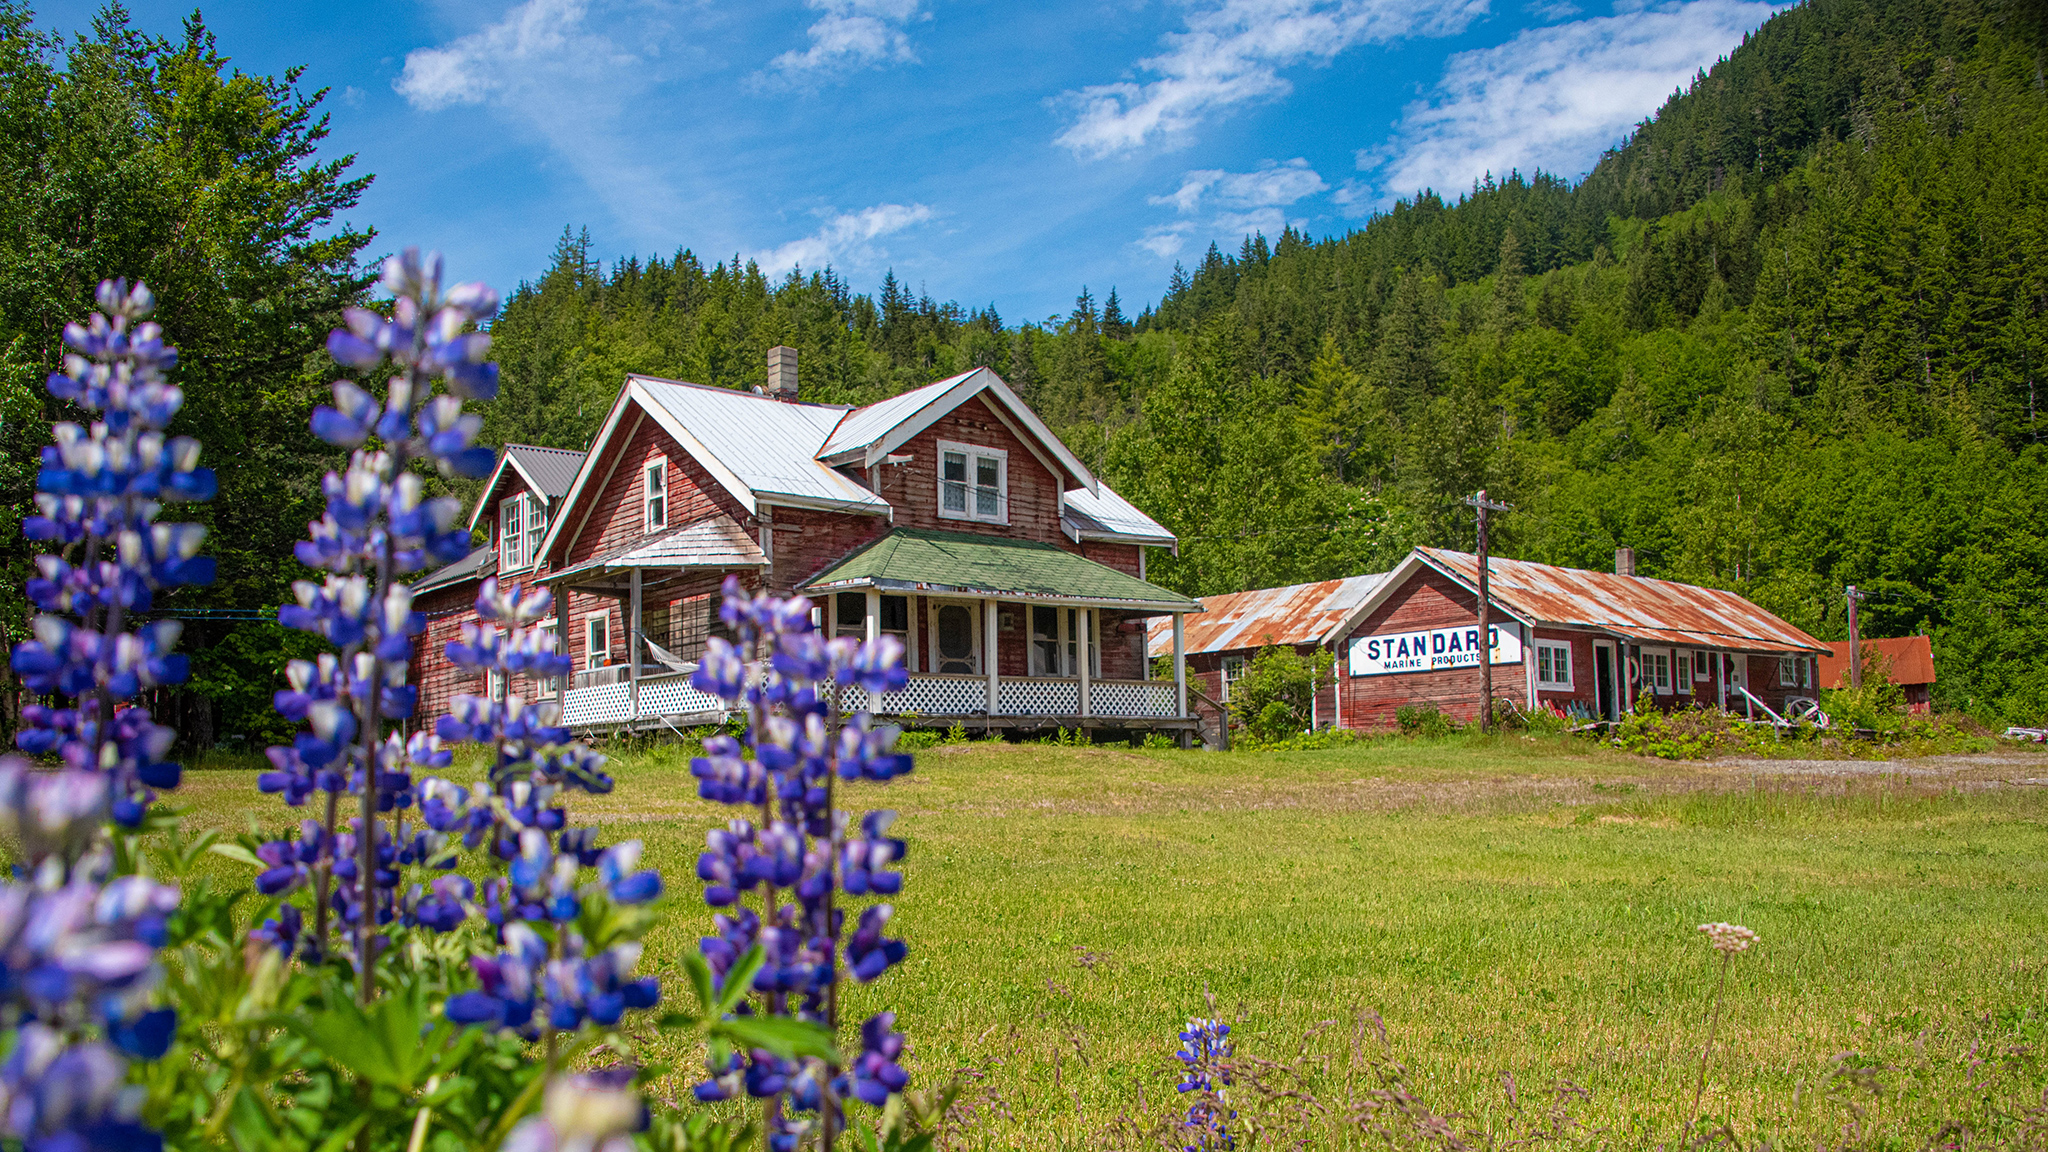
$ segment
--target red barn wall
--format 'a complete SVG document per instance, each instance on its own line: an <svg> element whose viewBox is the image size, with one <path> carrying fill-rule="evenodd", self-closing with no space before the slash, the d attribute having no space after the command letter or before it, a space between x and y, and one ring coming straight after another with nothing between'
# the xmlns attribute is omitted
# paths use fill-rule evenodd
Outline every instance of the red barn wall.
<svg viewBox="0 0 2048 1152"><path fill-rule="evenodd" d="M1476 720L1479 714L1479 670L1475 667L1357 677L1348 674L1349 641L1388 632L1476 625L1477 598L1441 574L1425 568L1411 576L1388 599L1339 642L1338 689L1342 696L1342 716L1345 727L1367 729L1392 727L1397 709L1404 705L1433 705L1460 723ZM1493 666L1494 695L1526 701L1526 674L1521 664Z"/></svg>

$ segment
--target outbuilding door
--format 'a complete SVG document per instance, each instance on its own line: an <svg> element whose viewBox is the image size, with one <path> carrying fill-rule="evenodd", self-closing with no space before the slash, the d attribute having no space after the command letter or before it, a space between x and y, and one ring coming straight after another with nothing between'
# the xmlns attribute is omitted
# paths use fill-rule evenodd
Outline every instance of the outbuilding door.
<svg viewBox="0 0 2048 1152"><path fill-rule="evenodd" d="M1596 688L1596 707L1601 718L1609 721L1618 720L1616 690L1615 647L1610 643L1596 642L1594 646L1594 657Z"/></svg>

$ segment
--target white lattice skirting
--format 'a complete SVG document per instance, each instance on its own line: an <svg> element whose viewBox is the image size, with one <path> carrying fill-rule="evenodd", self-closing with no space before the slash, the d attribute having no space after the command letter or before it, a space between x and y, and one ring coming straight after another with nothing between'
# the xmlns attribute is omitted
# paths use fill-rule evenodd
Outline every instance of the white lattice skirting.
<svg viewBox="0 0 2048 1152"><path fill-rule="evenodd" d="M1092 682L1090 686L1090 711L1092 716L1118 718L1162 718L1176 715L1174 704L1174 683L1161 681L1112 681Z"/></svg>
<svg viewBox="0 0 2048 1152"><path fill-rule="evenodd" d="M1079 712L1079 686L1077 681L1020 679L1002 679L999 687L998 710L1003 715L1052 716L1077 716Z"/></svg>

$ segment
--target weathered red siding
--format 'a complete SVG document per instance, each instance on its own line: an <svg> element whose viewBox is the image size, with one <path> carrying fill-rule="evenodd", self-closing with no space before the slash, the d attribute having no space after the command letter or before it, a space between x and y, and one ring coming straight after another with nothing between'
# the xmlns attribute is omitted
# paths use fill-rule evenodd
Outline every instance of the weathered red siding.
<svg viewBox="0 0 2048 1152"><path fill-rule="evenodd" d="M1083 541L1079 547L1080 554L1085 558L1132 576L1140 576L1140 546L1096 541Z"/></svg>
<svg viewBox="0 0 2048 1152"><path fill-rule="evenodd" d="M680 525L722 511L746 526L751 520L743 508L653 420L634 407L621 417L623 426L632 429L621 444L615 442L596 463L593 478L598 487L582 492L578 507L567 511L571 521L557 542L556 568L574 565L647 534L642 502L644 466L658 458L668 462L666 526Z"/></svg>
<svg viewBox="0 0 2048 1152"><path fill-rule="evenodd" d="M880 467L876 473L879 494L895 508L895 526L982 533L1008 538L1054 543L1073 549L1059 524L1060 481L978 396L958 406L898 450L913 457L909 464ZM995 524L972 520L939 517L939 446L941 439L1000 450L1007 454L1008 524Z"/></svg>
<svg viewBox="0 0 2048 1152"><path fill-rule="evenodd" d="M783 596L835 563L889 532L890 525L886 516L853 514L777 506L771 510L773 545L768 589Z"/></svg>
<svg viewBox="0 0 2048 1152"><path fill-rule="evenodd" d="M1343 722L1346 727L1368 729L1392 726L1397 708L1406 705L1434 704L1441 712L1463 723L1479 716L1479 670L1475 667L1360 677L1350 676L1346 661L1340 660L1339 675ZM1340 643L1339 653L1348 655L1350 639L1392 630L1445 628L1476 623L1477 597L1437 572L1426 570L1414 574ZM1521 702L1526 700L1526 679L1522 665L1494 665L1493 676L1494 694Z"/></svg>

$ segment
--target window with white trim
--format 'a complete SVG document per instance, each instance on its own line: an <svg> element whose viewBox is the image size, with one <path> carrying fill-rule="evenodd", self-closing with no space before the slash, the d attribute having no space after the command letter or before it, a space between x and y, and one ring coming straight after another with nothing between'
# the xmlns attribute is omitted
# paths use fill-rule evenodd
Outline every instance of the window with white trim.
<svg viewBox="0 0 2048 1152"><path fill-rule="evenodd" d="M1692 653L1693 679L1697 681L1705 681L1712 679L1712 668L1711 653L1706 650L1697 650Z"/></svg>
<svg viewBox="0 0 2048 1152"><path fill-rule="evenodd" d="M1671 665L1671 657L1669 652L1643 652L1642 659L1644 672L1658 694L1670 694L1672 690Z"/></svg>
<svg viewBox="0 0 2048 1152"><path fill-rule="evenodd" d="M609 666L609 643L610 637L608 612L596 612L586 615L586 634L585 661L586 669L597 669Z"/></svg>
<svg viewBox="0 0 2048 1152"><path fill-rule="evenodd" d="M910 639L909 630L909 618L910 602L907 596L885 595L879 598L880 607L879 634L892 636L905 645L907 657Z"/></svg>
<svg viewBox="0 0 2048 1152"><path fill-rule="evenodd" d="M1543 690L1564 691L1573 691L1571 647L1568 643L1553 643L1538 641L1535 645L1538 688Z"/></svg>
<svg viewBox="0 0 2048 1152"><path fill-rule="evenodd" d="M643 493L644 531L651 531L665 527L667 523L666 459L656 459L648 462L644 469Z"/></svg>
<svg viewBox="0 0 2048 1152"><path fill-rule="evenodd" d="M1804 687L1808 686L1807 659L1803 657L1786 656L1779 659L1779 683L1781 687Z"/></svg>
<svg viewBox="0 0 2048 1152"><path fill-rule="evenodd" d="M501 500L498 524L498 567L501 572L514 571L526 567L530 559L526 530L528 495L521 493Z"/></svg>
<svg viewBox="0 0 2048 1152"><path fill-rule="evenodd" d="M1240 656L1226 656L1222 662L1222 684L1223 702L1231 700L1232 686L1245 675L1248 665L1247 658Z"/></svg>
<svg viewBox="0 0 2048 1152"><path fill-rule="evenodd" d="M485 695L488 700L499 701L505 699L507 692L507 682L503 670L494 667L486 669L485 678ZM494 642L493 647L503 639L503 628L493 627L488 630Z"/></svg>
<svg viewBox="0 0 2048 1152"><path fill-rule="evenodd" d="M544 636L546 649L559 655L562 650L555 620L545 620L538 625ZM542 677L539 682L540 694L546 697L553 697L559 688L559 677Z"/></svg>
<svg viewBox="0 0 2048 1152"><path fill-rule="evenodd" d="M976 520L1004 525L1008 523L1007 472L1007 453L1002 450L940 440L938 447L940 463L938 517L946 519Z"/></svg>
<svg viewBox="0 0 2048 1152"><path fill-rule="evenodd" d="M866 594L862 592L843 592L834 596L834 619L833 636L864 639L866 635Z"/></svg>
<svg viewBox="0 0 2048 1152"><path fill-rule="evenodd" d="M540 558L540 545L544 537L547 524L547 508L545 500L535 494L527 493L526 498L524 561L527 566L537 565Z"/></svg>

